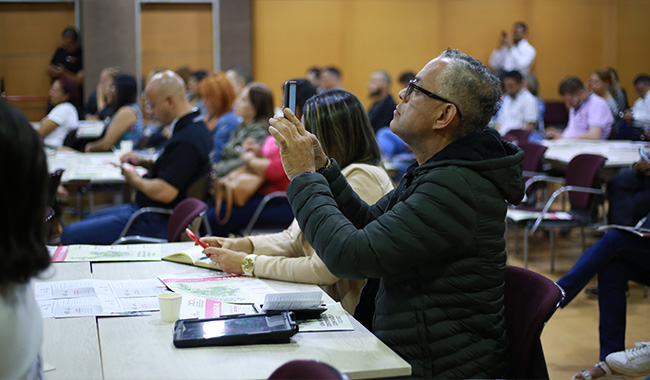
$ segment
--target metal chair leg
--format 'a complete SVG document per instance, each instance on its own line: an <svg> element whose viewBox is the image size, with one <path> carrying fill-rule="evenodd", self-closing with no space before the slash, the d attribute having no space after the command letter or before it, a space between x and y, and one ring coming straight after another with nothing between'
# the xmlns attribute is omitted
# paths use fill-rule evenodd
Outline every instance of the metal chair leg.
<svg viewBox="0 0 650 380"><path fill-rule="evenodd" d="M554 228L550 228L549 231L550 256L551 264L550 269L551 273L554 273L554 267L555 269L554 263L555 259L554 240Z"/></svg>
<svg viewBox="0 0 650 380"><path fill-rule="evenodd" d="M527 270L528 264L528 237L529 227L525 225L523 233L523 254L524 268L526 268Z"/></svg>

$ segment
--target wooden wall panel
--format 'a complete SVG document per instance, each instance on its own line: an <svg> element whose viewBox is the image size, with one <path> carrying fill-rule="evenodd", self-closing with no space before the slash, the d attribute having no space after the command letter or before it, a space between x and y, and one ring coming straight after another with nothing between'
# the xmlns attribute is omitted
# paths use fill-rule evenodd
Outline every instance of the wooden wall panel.
<svg viewBox="0 0 650 380"><path fill-rule="evenodd" d="M605 65L603 57L603 39L604 22L602 10L609 2L608 0L575 1L551 0L536 0L532 4L534 19L531 23L531 34L534 33L535 39L531 38L531 43L536 47L538 54L535 66L535 70L540 82L540 95L546 99L559 99L558 87L562 79L569 75L577 76L583 80L587 80L593 71Z"/></svg>
<svg viewBox="0 0 650 380"><path fill-rule="evenodd" d="M395 100L401 88L396 82L399 75L406 70L416 72L431 59L442 51L441 42L441 33L439 28L441 1L408 0L397 2L381 2L376 6L377 2L369 0L346 2L344 29L345 41L344 49L345 55L343 71L347 79L347 89L357 95L364 105L370 106L371 101L368 97L367 83L372 72L376 70L386 71L394 80L390 90ZM412 9L419 9L414 13Z"/></svg>
<svg viewBox="0 0 650 380"><path fill-rule="evenodd" d="M514 21L525 21L529 27L529 40L539 53L533 69L540 81L540 95L546 100L559 100L557 89L560 81L567 75L577 75L585 81L593 70L611 65L617 68L628 93L632 91L631 81L638 72L650 71L650 47L645 40L650 33L650 1L640 0L403 0L398 1L382 0L253 0L253 57L256 79L268 83L279 94L279 83L291 76L303 75L309 66L337 65L343 70L345 88L357 95L364 103L368 103L366 85L370 72L384 68L395 80L401 71L408 69L416 71L447 47L457 48L485 62L496 45L501 31L510 32ZM393 86L392 92L396 94L399 89Z"/></svg>
<svg viewBox="0 0 650 380"><path fill-rule="evenodd" d="M61 43L61 33L66 26L74 26L75 20L73 3L0 3L0 76L5 78L6 95L47 96L51 79L45 70L55 51ZM47 101L13 103L23 111L30 120L39 120L45 116Z"/></svg>
<svg viewBox="0 0 650 380"><path fill-rule="evenodd" d="M617 45L616 56L617 60L615 64L619 74L622 86L627 89L628 100L630 101L630 107L638 96L633 89L633 81L636 76L641 73L650 74L650 44L648 40L650 36L650 2L641 0L619 0L616 18L617 32L616 47Z"/></svg>
<svg viewBox="0 0 650 380"><path fill-rule="evenodd" d="M268 84L273 91L275 103L279 106L282 101L282 85L287 79L304 77L307 70L313 66L327 66L332 65L343 67L345 46L343 24L344 0L320 0L302 1L280 0L278 1L254 1L253 6L253 71L254 79ZM348 80L344 72L344 86Z"/></svg>
<svg viewBox="0 0 650 380"><path fill-rule="evenodd" d="M142 62L142 74L144 79L153 68L163 67L174 70L182 66L187 66L193 70L212 70L213 65L212 34L212 12L210 4L150 4L141 5L141 40Z"/></svg>

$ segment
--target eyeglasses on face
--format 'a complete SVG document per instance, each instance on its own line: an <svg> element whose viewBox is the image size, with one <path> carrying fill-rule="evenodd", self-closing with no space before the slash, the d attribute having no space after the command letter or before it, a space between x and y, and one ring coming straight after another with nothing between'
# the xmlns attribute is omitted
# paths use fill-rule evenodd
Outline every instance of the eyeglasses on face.
<svg viewBox="0 0 650 380"><path fill-rule="evenodd" d="M429 98L453 105L456 107L459 117L463 118L462 117L459 107L453 102L446 99L427 90L421 87L416 84L417 79L412 79L409 83L404 94L403 99L407 99L414 90L416 90Z"/></svg>

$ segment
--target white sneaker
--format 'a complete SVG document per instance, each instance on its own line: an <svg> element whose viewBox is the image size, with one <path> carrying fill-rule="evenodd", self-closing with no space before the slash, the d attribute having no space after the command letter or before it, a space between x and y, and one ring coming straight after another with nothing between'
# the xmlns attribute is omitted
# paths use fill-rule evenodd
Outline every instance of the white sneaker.
<svg viewBox="0 0 650 380"><path fill-rule="evenodd" d="M624 375L633 377L642 376L650 374L650 342L640 342L635 344L636 348L626 350L609 354L606 359L606 362L611 369L616 372Z"/></svg>

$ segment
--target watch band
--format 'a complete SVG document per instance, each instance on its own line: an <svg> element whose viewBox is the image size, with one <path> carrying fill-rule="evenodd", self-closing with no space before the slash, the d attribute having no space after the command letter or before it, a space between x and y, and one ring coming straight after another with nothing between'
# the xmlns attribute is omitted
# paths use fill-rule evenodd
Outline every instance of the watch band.
<svg viewBox="0 0 650 380"><path fill-rule="evenodd" d="M328 156L327 159L326 164L322 167L318 169L317 170L318 173L322 173L325 170L331 166L331 162L332 162L330 158Z"/></svg>

